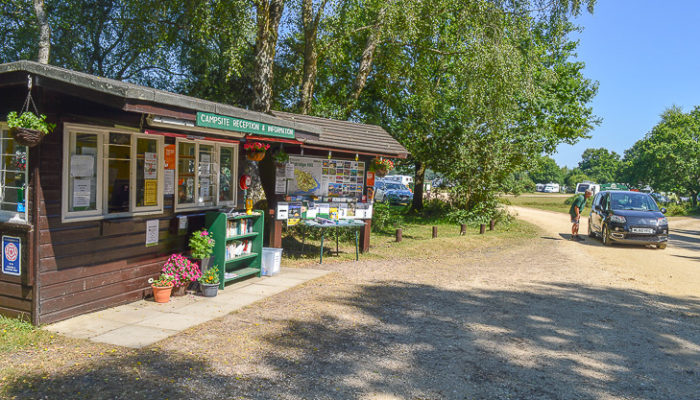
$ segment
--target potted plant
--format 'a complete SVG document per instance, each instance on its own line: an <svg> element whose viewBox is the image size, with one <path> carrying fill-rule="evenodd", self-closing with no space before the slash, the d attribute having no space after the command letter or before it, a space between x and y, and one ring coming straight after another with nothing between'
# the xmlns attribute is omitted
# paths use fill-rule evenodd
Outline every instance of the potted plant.
<svg viewBox="0 0 700 400"><path fill-rule="evenodd" d="M46 116L42 114L38 116L28 110L19 115L14 111L7 114L7 121L10 133L18 144L30 147L33 147L40 143L44 135L50 133L55 128L55 124L46 123Z"/></svg>
<svg viewBox="0 0 700 400"><path fill-rule="evenodd" d="M244 143L244 149L246 152L246 156L249 160L254 161L260 161L265 157L266 150L270 148L270 145L258 142Z"/></svg>
<svg viewBox="0 0 700 400"><path fill-rule="evenodd" d="M189 245L191 252L191 257L199 261L201 272L204 272L208 269L211 262L215 241L210 233L205 229L193 232L189 240Z"/></svg>
<svg viewBox="0 0 700 400"><path fill-rule="evenodd" d="M217 266L213 266L203 273L201 277L198 279L201 290L204 297L214 297L217 295L220 281L219 280L219 272Z"/></svg>
<svg viewBox="0 0 700 400"><path fill-rule="evenodd" d="M180 254L173 254L168 259L163 266L162 273L171 277L173 285L173 295L185 295L185 290L191 283L196 281L201 275L201 271L199 265L191 261Z"/></svg>
<svg viewBox="0 0 700 400"><path fill-rule="evenodd" d="M382 158L378 159L374 158L370 166L370 170L374 172L377 177L384 177L390 171L394 168L394 163L389 159Z"/></svg>
<svg viewBox="0 0 700 400"><path fill-rule="evenodd" d="M152 288L155 302L160 303L165 303L169 302L169 301L173 287L172 277L165 274L161 274L158 279L150 278L148 281Z"/></svg>
<svg viewBox="0 0 700 400"><path fill-rule="evenodd" d="M285 152L283 148L281 148L273 155L273 159L278 166L281 166L285 164L289 161L289 157L288 153Z"/></svg>

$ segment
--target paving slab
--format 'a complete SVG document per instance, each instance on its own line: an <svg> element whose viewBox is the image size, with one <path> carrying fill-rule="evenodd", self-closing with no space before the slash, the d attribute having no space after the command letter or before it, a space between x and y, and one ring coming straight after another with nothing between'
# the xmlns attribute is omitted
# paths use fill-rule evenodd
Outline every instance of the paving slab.
<svg viewBox="0 0 700 400"><path fill-rule="evenodd" d="M322 270L291 268L283 268L278 274L268 277L256 277L229 285L214 298L191 295L172 297L169 303L155 303L152 299L139 301L84 315L50 325L44 329L75 338L88 339L98 342L136 348L147 346L184 330L230 313L255 302L329 273L329 271Z"/></svg>

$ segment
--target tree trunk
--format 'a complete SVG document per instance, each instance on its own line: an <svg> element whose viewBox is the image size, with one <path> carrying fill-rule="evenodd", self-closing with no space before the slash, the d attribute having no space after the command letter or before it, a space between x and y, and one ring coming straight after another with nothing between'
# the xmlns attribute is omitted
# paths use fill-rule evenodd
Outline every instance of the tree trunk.
<svg viewBox="0 0 700 400"><path fill-rule="evenodd" d="M51 30L48 21L44 6L44 0L33 0L34 9L39 26L39 33L40 31L38 47L39 49L37 61L42 64L48 64L49 60L51 42L50 42Z"/></svg>
<svg viewBox="0 0 700 400"><path fill-rule="evenodd" d="M302 22L304 34L304 62L302 80L300 91L300 101L299 105L300 113L305 115L310 113L311 109L317 71L317 61L318 57L317 42L317 37L318 27L323 10L325 8L326 0L322 1L316 14L314 16L313 7L313 0L303 0L302 7Z"/></svg>
<svg viewBox="0 0 700 400"><path fill-rule="evenodd" d="M417 212L423 210L423 203L424 185L426 168L425 164L420 161L416 161L415 164L414 190L411 211L415 211Z"/></svg>
<svg viewBox="0 0 700 400"><path fill-rule="evenodd" d="M253 84L254 96L252 110L269 113L271 107L272 97L272 84L274 72L274 60L280 20L284 7L284 0L266 0L257 2L256 6L257 16L257 30Z"/></svg>
<svg viewBox="0 0 700 400"><path fill-rule="evenodd" d="M366 85L368 77L371 71L375 51L381 40L383 25L386 17L387 7L381 8L377 16L374 26L370 32L364 49L356 77L354 82L352 91L345 109L345 119L348 119L355 108L360 96Z"/></svg>
<svg viewBox="0 0 700 400"><path fill-rule="evenodd" d="M691 203L693 207L696 207L698 205L697 200L698 192L691 191Z"/></svg>

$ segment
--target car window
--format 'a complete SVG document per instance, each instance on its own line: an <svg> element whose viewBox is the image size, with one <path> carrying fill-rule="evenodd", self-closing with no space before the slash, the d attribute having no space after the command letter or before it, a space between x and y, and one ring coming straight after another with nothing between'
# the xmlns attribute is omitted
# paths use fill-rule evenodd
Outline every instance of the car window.
<svg viewBox="0 0 700 400"><path fill-rule="evenodd" d="M591 208L595 209L595 208L600 205L600 201L602 196L600 195L602 194L597 194L594 198L593 203L593 207Z"/></svg>
<svg viewBox="0 0 700 400"><path fill-rule="evenodd" d="M400 190L405 189L407 188L403 185L396 183L387 183L386 185L386 189L391 190Z"/></svg>
<svg viewBox="0 0 700 400"><path fill-rule="evenodd" d="M652 197L644 193L611 193L611 208L614 210L658 211L658 207Z"/></svg>

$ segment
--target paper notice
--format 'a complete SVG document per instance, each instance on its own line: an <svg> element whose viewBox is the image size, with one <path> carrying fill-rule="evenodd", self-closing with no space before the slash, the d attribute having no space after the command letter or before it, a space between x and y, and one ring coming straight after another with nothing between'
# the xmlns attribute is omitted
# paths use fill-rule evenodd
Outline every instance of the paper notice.
<svg viewBox="0 0 700 400"><path fill-rule="evenodd" d="M157 205L157 180L146 180L144 190L144 206L150 206Z"/></svg>
<svg viewBox="0 0 700 400"><path fill-rule="evenodd" d="M188 217L186 216L178 216L178 230L182 231L186 231L188 227Z"/></svg>
<svg viewBox="0 0 700 400"><path fill-rule="evenodd" d="M287 179L295 179L294 168L294 164L292 163L287 163L285 166L285 175Z"/></svg>
<svg viewBox="0 0 700 400"><path fill-rule="evenodd" d="M157 153L151 152L144 152L144 178L148 180L153 180L157 179Z"/></svg>
<svg viewBox="0 0 700 400"><path fill-rule="evenodd" d="M146 246L150 246L157 245L159 238L159 220L156 219L152 220L148 220L146 223Z"/></svg>
<svg viewBox="0 0 700 400"><path fill-rule="evenodd" d="M284 220L288 219L289 204L287 203L280 202L277 206L276 219L279 220Z"/></svg>
<svg viewBox="0 0 700 400"><path fill-rule="evenodd" d="M84 207L90 207L91 191L91 181L90 177L85 179L73 179L73 208Z"/></svg>
<svg viewBox="0 0 700 400"><path fill-rule="evenodd" d="M94 172L94 156L90 155L72 155L70 160L71 166L71 177L89 177L93 176Z"/></svg>
<svg viewBox="0 0 700 400"><path fill-rule="evenodd" d="M165 172L164 177L164 194L167 195L173 195L174 193L175 171L174 169L167 169L163 172Z"/></svg>

